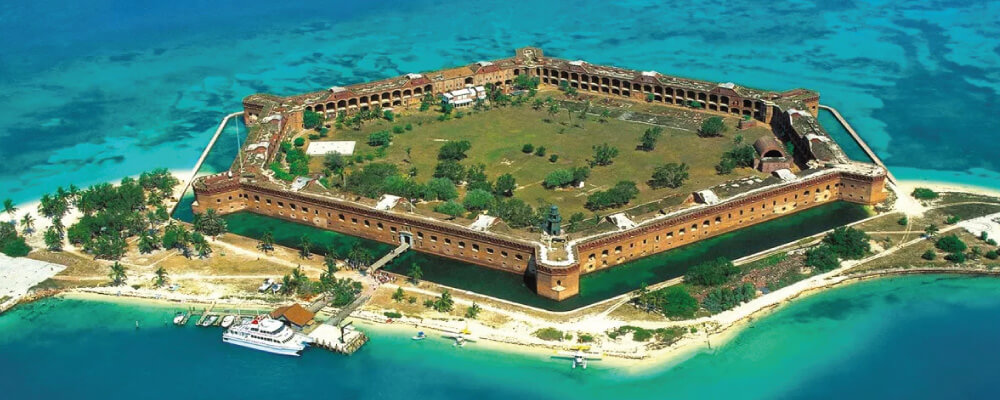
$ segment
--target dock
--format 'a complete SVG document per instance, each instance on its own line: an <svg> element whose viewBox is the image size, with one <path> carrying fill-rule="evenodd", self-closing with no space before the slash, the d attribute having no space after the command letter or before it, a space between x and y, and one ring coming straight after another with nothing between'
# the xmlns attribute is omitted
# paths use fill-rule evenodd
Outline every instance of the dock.
<svg viewBox="0 0 1000 400"><path fill-rule="evenodd" d="M396 248L381 258L369 267L369 272L374 272L380 269L397 257L410 248L410 244L403 242Z"/></svg>
<svg viewBox="0 0 1000 400"><path fill-rule="evenodd" d="M886 170L887 177L890 182L897 185L896 179L888 168L884 163L867 144L846 120L835 108L821 104L819 107L832 113L839 123L843 126L871 160L879 166Z"/></svg>
<svg viewBox="0 0 1000 400"><path fill-rule="evenodd" d="M337 326L324 323L317 326L308 336L313 339L312 346L323 348L338 353L346 355L351 355L359 349L371 339L363 332L356 330Z"/></svg>

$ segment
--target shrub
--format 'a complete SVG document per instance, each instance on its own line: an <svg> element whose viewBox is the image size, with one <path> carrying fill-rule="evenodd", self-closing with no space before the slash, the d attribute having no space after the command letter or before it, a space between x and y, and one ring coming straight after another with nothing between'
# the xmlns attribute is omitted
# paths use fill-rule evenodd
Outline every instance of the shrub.
<svg viewBox="0 0 1000 400"><path fill-rule="evenodd" d="M532 207L520 199L515 198L511 198L506 200L499 200L490 210L490 214L503 220L509 226L516 229L533 225L536 220L536 216Z"/></svg>
<svg viewBox="0 0 1000 400"><path fill-rule="evenodd" d="M543 157L546 153L546 149L544 146L541 146L537 147L534 153L537 156Z"/></svg>
<svg viewBox="0 0 1000 400"><path fill-rule="evenodd" d="M863 231L850 227L838 227L824 237L823 242L830 245L830 247L841 259L859 259L870 252L870 237Z"/></svg>
<svg viewBox="0 0 1000 400"><path fill-rule="evenodd" d="M552 154L549 158L549 162L550 162L554 163L558 161L559 157L557 154Z"/></svg>
<svg viewBox="0 0 1000 400"><path fill-rule="evenodd" d="M404 127L405 130L408 131L412 131L413 127L411 123L407 123Z"/></svg>
<svg viewBox="0 0 1000 400"><path fill-rule="evenodd" d="M530 154L534 152L534 147L531 143L523 145L522 150L523 153Z"/></svg>
<svg viewBox="0 0 1000 400"><path fill-rule="evenodd" d="M741 303L751 300L756 296L756 288L749 282L732 289L726 288L719 288L715 289L708 294L703 301L702 304L707 310L716 313L730 309Z"/></svg>
<svg viewBox="0 0 1000 400"><path fill-rule="evenodd" d="M554 328L549 327L547 328L542 328L535 331L531 334L543 340L550 341L558 341L562 340L565 336L563 332L559 330Z"/></svg>
<svg viewBox="0 0 1000 400"><path fill-rule="evenodd" d="M547 188L563 187L569 185L573 180L573 172L568 169L561 169L550 172L543 181L543 185Z"/></svg>
<svg viewBox="0 0 1000 400"><path fill-rule="evenodd" d="M692 284L707 286L715 286L720 285L728 281L731 277L739 272L739 267L735 266L731 261L723 257L711 261L705 262L694 266L689 269L685 275L685 281Z"/></svg>
<svg viewBox="0 0 1000 400"><path fill-rule="evenodd" d="M434 178L446 178L451 179L452 182L461 182L465 177L465 167L454 160L444 160L434 166Z"/></svg>
<svg viewBox="0 0 1000 400"><path fill-rule="evenodd" d="M912 194L913 197L920 200L930 200L935 199L939 197L938 193L930 189L926 188L919 187L915 188Z"/></svg>
<svg viewBox="0 0 1000 400"><path fill-rule="evenodd" d="M927 249L921 256L924 260L926 260L930 261L935 260L937 256L935 252L931 249Z"/></svg>
<svg viewBox="0 0 1000 400"><path fill-rule="evenodd" d="M966 261L966 257L965 253L959 252L954 252L956 253L951 253L945 256L945 259L952 262L957 263L962 263Z"/></svg>
<svg viewBox="0 0 1000 400"><path fill-rule="evenodd" d="M294 145L297 147L302 147L305 143L305 139L301 137L299 137L294 139Z"/></svg>
<svg viewBox="0 0 1000 400"><path fill-rule="evenodd" d="M594 336L590 334L586 333L580 333L578 336L578 341L582 343L589 343L594 341Z"/></svg>
<svg viewBox="0 0 1000 400"><path fill-rule="evenodd" d="M465 207L460 203L454 200L450 200L446 202L438 205L434 209L434 211L453 217L457 217L463 215L466 211Z"/></svg>
<svg viewBox="0 0 1000 400"><path fill-rule="evenodd" d="M480 189L475 189L466 193L463 203L466 209L473 211L484 210L488 209L493 205L494 199L493 195L488 191Z"/></svg>
<svg viewBox="0 0 1000 400"><path fill-rule="evenodd" d="M669 163L656 167L649 182L650 186L654 188L660 188L664 187L675 188L680 187L689 177L689 169L686 163Z"/></svg>
<svg viewBox="0 0 1000 400"><path fill-rule="evenodd" d="M441 146L439 150L438 157L439 160L448 160L459 161L467 157L466 153L471 147L470 141L463 140L461 141L450 141Z"/></svg>
<svg viewBox="0 0 1000 400"><path fill-rule="evenodd" d="M721 136L727 129L722 118L717 116L713 116L703 121L701 127L698 132L699 136L706 137L714 137Z"/></svg>
<svg viewBox="0 0 1000 400"><path fill-rule="evenodd" d="M997 250L989 250L985 255L986 258L992 260L997 260L1000 256L1000 255Z"/></svg>
<svg viewBox="0 0 1000 400"><path fill-rule="evenodd" d="M909 222L907 217L906 216L902 216L897 222L899 225L904 226L908 225Z"/></svg>
<svg viewBox="0 0 1000 400"><path fill-rule="evenodd" d="M840 265L837 254L833 250L829 244L823 244L807 251L806 254L806 264L816 268L821 271L829 271L835 269Z"/></svg>
<svg viewBox="0 0 1000 400"><path fill-rule="evenodd" d="M404 128L402 126L398 126L398 125L392 128L393 133L397 134L401 134L405 132Z"/></svg>
<svg viewBox="0 0 1000 400"><path fill-rule="evenodd" d="M592 147L594 151L594 155L591 161L591 166L606 166L612 164L613 160L619 153L617 148L609 145L608 143L603 143L600 145L596 145Z"/></svg>
<svg viewBox="0 0 1000 400"><path fill-rule="evenodd" d="M389 131L380 131L369 134L367 143L371 146L381 146L388 145L391 140L391 135Z"/></svg>
<svg viewBox="0 0 1000 400"><path fill-rule="evenodd" d="M962 252L967 249L967 245L960 239L955 235L950 235L939 238L935 244L937 248L945 252L951 253Z"/></svg>
<svg viewBox="0 0 1000 400"><path fill-rule="evenodd" d="M383 313L387 318L396 319L402 318L403 316L401 313L393 311L388 311Z"/></svg>

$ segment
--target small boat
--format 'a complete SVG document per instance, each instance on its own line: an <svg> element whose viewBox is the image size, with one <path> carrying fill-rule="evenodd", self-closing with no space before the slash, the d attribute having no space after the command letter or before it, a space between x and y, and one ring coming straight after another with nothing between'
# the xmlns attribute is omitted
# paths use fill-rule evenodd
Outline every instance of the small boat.
<svg viewBox="0 0 1000 400"><path fill-rule="evenodd" d="M138 320L136 320L135 323L135 329L139 329L140 327L140 325Z"/></svg>
<svg viewBox="0 0 1000 400"><path fill-rule="evenodd" d="M422 340L426 339L426 336L424 332L423 331L419 331L416 335L412 337L412 340Z"/></svg>
<svg viewBox="0 0 1000 400"><path fill-rule="evenodd" d="M235 316L231 315L227 315L222 319L221 324L220 324L222 328L229 328L233 324L235 320Z"/></svg>
<svg viewBox="0 0 1000 400"><path fill-rule="evenodd" d="M206 317L201 326L211 326L220 318L216 315L208 315L210 316Z"/></svg>
<svg viewBox="0 0 1000 400"><path fill-rule="evenodd" d="M173 319L173 323L177 325L181 325L184 320L185 315L182 313L177 313Z"/></svg>

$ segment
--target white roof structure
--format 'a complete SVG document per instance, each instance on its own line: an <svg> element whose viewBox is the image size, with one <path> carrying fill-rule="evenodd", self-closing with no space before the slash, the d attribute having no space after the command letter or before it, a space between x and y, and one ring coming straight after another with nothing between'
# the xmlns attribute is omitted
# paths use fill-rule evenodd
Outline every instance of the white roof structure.
<svg viewBox="0 0 1000 400"><path fill-rule="evenodd" d="M469 228L476 231L485 231L496 222L496 218L491 216L481 214L477 216L477 217L473 223L469 225Z"/></svg>
<svg viewBox="0 0 1000 400"><path fill-rule="evenodd" d="M477 64L482 67L493 65L493 63L488 61L480 61L475 64Z"/></svg>
<svg viewBox="0 0 1000 400"><path fill-rule="evenodd" d="M659 75L659 73L655 71L643 71L642 74L644 76L649 76L654 77Z"/></svg>
<svg viewBox="0 0 1000 400"><path fill-rule="evenodd" d="M375 207L377 210L381 210L386 211L392 209L401 199L400 197L392 195L385 194L379 200Z"/></svg>
<svg viewBox="0 0 1000 400"><path fill-rule="evenodd" d="M625 213L618 213L609 216L608 218L621 230L624 230L636 227L636 223L629 218Z"/></svg>
<svg viewBox="0 0 1000 400"><path fill-rule="evenodd" d="M409 73L405 76L409 79L417 79L422 77L424 75L420 74L414 73Z"/></svg>
<svg viewBox="0 0 1000 400"><path fill-rule="evenodd" d="M282 121L282 115L278 114L274 114L264 118L259 122L263 123L267 123L276 120L280 121L281 119Z"/></svg>
<svg viewBox="0 0 1000 400"><path fill-rule="evenodd" d="M724 88L730 89L734 89L735 88L735 84L732 82L724 82L726 83L721 83L717 86Z"/></svg>
<svg viewBox="0 0 1000 400"><path fill-rule="evenodd" d="M332 153L335 153L343 155L352 155L354 151L356 142L354 141L321 141L317 142L310 142L306 152L310 156L324 155Z"/></svg>
<svg viewBox="0 0 1000 400"><path fill-rule="evenodd" d="M266 149L268 148L270 143L266 141L262 141L262 142L253 143L245 147L245 151L247 152L251 152L259 148L263 148Z"/></svg>
<svg viewBox="0 0 1000 400"><path fill-rule="evenodd" d="M334 93L338 93L346 91L346 88L338 86L334 86L330 88L329 87L329 91Z"/></svg>
<svg viewBox="0 0 1000 400"><path fill-rule="evenodd" d="M585 61L581 60L577 60L573 61L570 61L569 64L571 65L580 66L586 63Z"/></svg>
<svg viewBox="0 0 1000 400"><path fill-rule="evenodd" d="M784 181L792 181L797 179L796 175L788 169L782 169L774 170L774 174Z"/></svg>
<svg viewBox="0 0 1000 400"><path fill-rule="evenodd" d="M710 205L717 204L719 201L719 199L715 193L711 190L705 189L707 190L702 190L695 193L702 203Z"/></svg>
<svg viewBox="0 0 1000 400"><path fill-rule="evenodd" d="M291 190L296 192L304 188L312 179L308 177L299 176L301 177L296 177L291 186Z"/></svg>
<svg viewBox="0 0 1000 400"><path fill-rule="evenodd" d="M486 99L486 91L483 86L471 87L472 86L443 93L442 96L448 103L455 105L463 105L468 104L478 99Z"/></svg>

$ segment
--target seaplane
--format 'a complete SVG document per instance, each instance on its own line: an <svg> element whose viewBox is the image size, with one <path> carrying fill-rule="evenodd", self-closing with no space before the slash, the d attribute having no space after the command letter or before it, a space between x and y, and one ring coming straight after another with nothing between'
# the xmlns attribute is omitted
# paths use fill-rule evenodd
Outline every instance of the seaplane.
<svg viewBox="0 0 1000 400"><path fill-rule="evenodd" d="M603 355L599 353L589 352L588 353L589 347L580 347L573 351L562 350L555 352L557 353L551 357L562 359L572 359L572 368L580 367L583 369L587 369L588 360L601 360Z"/></svg>
<svg viewBox="0 0 1000 400"><path fill-rule="evenodd" d="M464 347L466 342L476 342L479 338L473 335L472 335L470 330L467 327L457 332L448 332L442 335L444 336L442 337L454 339L456 341L455 346L460 347Z"/></svg>

